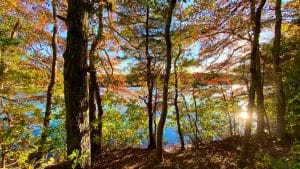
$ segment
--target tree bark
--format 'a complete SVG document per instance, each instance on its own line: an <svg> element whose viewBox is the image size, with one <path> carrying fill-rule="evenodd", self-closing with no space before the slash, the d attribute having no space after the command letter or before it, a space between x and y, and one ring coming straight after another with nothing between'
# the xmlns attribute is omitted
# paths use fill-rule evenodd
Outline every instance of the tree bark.
<svg viewBox="0 0 300 169"><path fill-rule="evenodd" d="M96 87L94 82L95 74L96 71L94 67L94 62L93 64L91 59L90 61L89 70L90 75L89 84L89 116L90 130L91 152L91 156L92 158L96 156L98 152L99 149L98 144L97 134L96 130L97 130L98 123L96 115L96 106L95 99L96 91L95 89ZM93 66L93 70L92 68Z"/></svg>
<svg viewBox="0 0 300 169"><path fill-rule="evenodd" d="M264 115L265 109L264 104L263 83L263 78L261 71L261 55L260 57L258 53L257 58L257 66L256 64L257 70L257 84L256 88L257 98L256 102L257 106L257 127L256 136L261 142L264 138L265 134L264 130L265 126Z"/></svg>
<svg viewBox="0 0 300 169"><path fill-rule="evenodd" d="M194 102L195 118L193 121L194 122L195 130L195 143L196 143L195 145L197 149L199 148L199 144L201 139L199 139L201 138L197 135L201 133L200 132L198 126L198 109L196 100L195 89L195 81L194 81L192 93L193 100Z"/></svg>
<svg viewBox="0 0 300 169"><path fill-rule="evenodd" d="M176 116L177 128L180 140L181 148L181 150L184 150L185 149L184 144L184 138L182 133L181 130L180 117L178 105L178 80L177 65L177 61L180 55L180 50L179 53L175 59L174 61L174 65L173 69L174 67L175 82L174 86L175 88L175 92L174 103Z"/></svg>
<svg viewBox="0 0 300 169"><path fill-rule="evenodd" d="M154 101L155 99L154 103L153 116L154 129L154 133L156 136L157 131L156 116L157 109L158 103L158 94L157 83L155 83L155 87L156 85L155 90L155 97Z"/></svg>
<svg viewBox="0 0 300 169"><path fill-rule="evenodd" d="M102 116L103 114L102 101L99 88L97 81L97 72L95 67L95 63L96 57L95 59L97 45L98 45L101 40L103 40L103 1L99 1L98 18L98 29L96 37L93 40L90 51L89 52L89 63L90 61L89 70L90 77L89 86L89 119L90 123L93 123L90 125L91 135L91 156L94 157L102 151L101 145L102 135ZM95 98L97 104L98 114L96 113L96 109Z"/></svg>
<svg viewBox="0 0 300 169"><path fill-rule="evenodd" d="M147 79L148 97L147 104L148 118L148 122L149 138L149 142L148 149L155 149L156 147L156 145L153 132L153 112L152 108L153 92L153 84L154 86L151 70L151 65L152 59L149 53L149 9L150 11L148 2L147 4L146 11L146 36L145 51L147 59L147 69L146 67L147 75Z"/></svg>
<svg viewBox="0 0 300 169"><path fill-rule="evenodd" d="M103 110L102 103L102 99L100 95L100 91L99 86L96 80L93 81L97 84L95 85L96 87L96 100L98 111L98 119L99 125L98 123L98 128L97 132L99 136L99 151L101 154L102 150L102 125L103 127L102 119L104 111Z"/></svg>
<svg viewBox="0 0 300 169"><path fill-rule="evenodd" d="M5 165L6 152L5 145L0 146L2 147L2 153L1 157L2 157L1 163L1 167L4 169L6 164Z"/></svg>
<svg viewBox="0 0 300 169"><path fill-rule="evenodd" d="M96 71L94 65L94 64L90 59L90 68L92 68L90 71L90 82L89 89L90 93L89 98L89 117L90 123L96 123L96 125L90 125L91 129L91 156L94 157L102 151L102 118L103 114L102 101L100 94L99 86L97 82ZM98 111L96 115L96 109L95 100L96 98L97 107Z"/></svg>
<svg viewBox="0 0 300 169"><path fill-rule="evenodd" d="M264 107L264 111L263 114L264 112L265 122L265 127L267 127L268 131L269 137L272 138L272 135L271 128L268 116L266 110L265 112L265 108ZM265 62L263 62L262 67L262 75L264 78L265 74ZM262 79L262 83L264 86L264 81L265 81L263 77Z"/></svg>
<svg viewBox="0 0 300 169"><path fill-rule="evenodd" d="M257 60L259 51L259 38L261 26L261 13L266 1L267 0L261 0L257 10L255 6L256 4L254 0L250 1L251 14L251 18L253 25L253 40L251 44L250 68L251 78L249 91L248 110L249 119L246 120L246 123L244 136L243 141L242 148L239 161L239 168L243 168L247 166L247 157L249 148L249 143L251 135L252 117L253 111L255 104L255 92L257 85L257 72L256 68L257 64Z"/></svg>
<svg viewBox="0 0 300 169"><path fill-rule="evenodd" d="M90 153L90 142L89 119L87 96L87 64L88 32L88 0L68 0L67 21L67 28L68 28L66 49L64 55L64 89L66 113L66 134L67 154L71 155L75 150L79 151L79 156L86 155L88 156L82 160L80 165L76 168L90 168L91 164Z"/></svg>
<svg viewBox="0 0 300 169"><path fill-rule="evenodd" d="M169 5L167 12L167 16L166 23L165 31L166 51L166 72L164 77L163 88L163 96L162 111L158 126L157 133L157 161L160 162L163 160L163 144L162 146L163 138L163 132L168 110L168 91L170 74L172 59L171 53L172 51L172 47L170 35L170 30L172 19L173 10L174 10L176 4L176 0L170 0Z"/></svg>
<svg viewBox="0 0 300 169"><path fill-rule="evenodd" d="M280 64L280 50L281 30L282 17L281 10L281 0L276 0L275 13L276 17L275 28L275 34L273 46L273 63L274 67L275 83L276 88L275 90L276 94L276 98L277 124L277 136L283 140L285 140L286 136L286 131L285 127L286 123L284 118L286 111L286 107L285 94L283 89L282 76L282 70Z"/></svg>

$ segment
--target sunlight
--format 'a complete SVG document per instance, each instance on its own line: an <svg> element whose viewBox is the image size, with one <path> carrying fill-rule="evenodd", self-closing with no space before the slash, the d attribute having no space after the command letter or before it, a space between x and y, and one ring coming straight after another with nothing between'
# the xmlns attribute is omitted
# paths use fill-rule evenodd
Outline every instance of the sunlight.
<svg viewBox="0 0 300 169"><path fill-rule="evenodd" d="M241 111L240 117L245 120L247 120L249 117L248 113L244 111L242 113Z"/></svg>

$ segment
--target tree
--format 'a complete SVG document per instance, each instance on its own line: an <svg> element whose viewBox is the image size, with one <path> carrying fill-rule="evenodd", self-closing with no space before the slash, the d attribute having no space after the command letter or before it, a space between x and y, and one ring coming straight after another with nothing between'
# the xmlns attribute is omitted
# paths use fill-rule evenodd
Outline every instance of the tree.
<svg viewBox="0 0 300 169"><path fill-rule="evenodd" d="M259 40L261 25L261 13L264 6L266 2L266 0L261 0L258 5L257 10L255 1L251 1L250 4L251 15L251 19L253 26L252 28L253 32L253 38L251 46L250 65L250 69L251 77L249 93L248 106L248 111L249 119L247 119L245 129L242 148L239 161L239 167L243 168L247 165L246 161L247 153L249 149L249 143L251 135L252 117L254 106L255 96L255 92L257 85L257 60L259 52Z"/></svg>
<svg viewBox="0 0 300 169"><path fill-rule="evenodd" d="M160 9L164 2L161 2L162 5L157 5L158 2L154 1L146 0L137 0L135 1L126 2L120 5L125 9L119 12L120 22L119 20L119 25L122 25L122 35L127 38L127 43L122 46L124 52L126 53L124 59L131 55L131 59L135 59L137 63L130 71L132 75L140 77L140 81L139 85L146 88L146 92L141 98L146 105L148 117L148 148L151 149L156 148L155 137L155 133L153 132L154 122L155 107L154 98L154 87L157 83L157 78L161 73L157 65L162 54L162 52L165 46L162 42L163 37L162 35L163 29L160 23L162 22L162 15Z"/></svg>
<svg viewBox="0 0 300 169"><path fill-rule="evenodd" d="M149 143L148 148L151 149L156 148L156 145L153 132L153 111L152 109L153 95L154 81L151 70L151 66L152 58L149 53L149 16L150 4L147 0L146 7L146 23L145 30L146 28L145 52L147 59L147 64L146 68L147 74L146 72L147 79L148 97L147 104L148 118L148 122L149 128L148 126L149 134Z"/></svg>
<svg viewBox="0 0 300 169"><path fill-rule="evenodd" d="M78 150L80 156L84 156L87 152L88 156L82 160L81 165L82 168L89 168L91 164L89 153L90 149L90 142L89 119L87 97L87 60L88 52L87 54L88 40L88 2L85 0L69 0L68 5L67 16L66 20L68 29L66 49L64 55L64 89L66 113L66 132L67 154L70 155ZM78 165L77 168L81 168Z"/></svg>
<svg viewBox="0 0 300 169"><path fill-rule="evenodd" d="M286 134L285 127L286 129L286 123L284 118L285 116L286 107L285 94L283 89L282 76L282 70L280 64L280 52L281 32L281 24L282 20L281 11L281 0L276 0L275 13L276 17L275 26L275 35L273 45L273 51L272 49L273 55L273 63L274 67L275 83L276 87L275 88L276 94L276 98L277 124L277 136L283 140L285 140Z"/></svg>
<svg viewBox="0 0 300 169"><path fill-rule="evenodd" d="M261 68L262 63L260 62L262 61L260 52L259 54L258 52L257 59L256 69L257 79L256 92L257 96L256 100L257 110L256 115L257 113L257 128L256 135L259 140L262 141L265 135L264 131L265 125L264 117L265 117L264 98L263 88L264 86L264 78L261 72L262 71Z"/></svg>
<svg viewBox="0 0 300 169"><path fill-rule="evenodd" d="M37 126L42 119L40 115L41 110L34 103L45 100L43 92L44 87L48 85L48 81L46 82L48 70L45 65L48 65L43 58L45 56L34 50L33 46L46 41L50 39L44 39L49 33L41 30L39 26L35 26L31 23L26 21L31 20L30 15L25 15L25 13L39 13L35 11L25 11L21 9L27 7L27 5L19 5L17 1L6 1L5 3L1 3L0 18L0 52L0 65L1 69L0 74L0 114L1 118L0 137L1 146L3 153L7 158L2 158L4 163L6 160L8 166L21 160L29 151L22 153L28 145L35 145L35 140L29 126ZM45 15L38 15L35 19L37 20L44 19L45 22L40 24L44 26L49 21L44 18ZM16 3L15 9L10 8L9 3ZM31 113L37 115L34 117L30 117L25 113ZM39 43L36 35L35 31L39 32ZM13 146L17 144L21 146L17 149ZM5 8L5 13L1 10ZM47 10L44 14L49 14ZM32 52L27 52L32 48ZM40 96L36 95L39 91Z"/></svg>
<svg viewBox="0 0 300 169"><path fill-rule="evenodd" d="M93 39L90 51L89 52L89 71L90 75L89 82L89 119L91 131L91 156L94 157L99 153L101 152L102 148L101 144L102 138L102 118L103 114L102 99L100 95L100 91L99 86L97 80L97 71L95 67L96 55L98 43L103 40L103 13L104 3L102 0L99 2L99 6L98 9L94 9L94 11L97 15L98 19L98 22L97 33ZM96 113L96 109L95 100L96 99L98 113Z"/></svg>
<svg viewBox="0 0 300 169"><path fill-rule="evenodd" d="M53 88L55 84L56 70L57 50L57 29L58 31L57 24L57 13L56 0L52 0L51 2L52 6L53 30L51 42L52 52L52 60L51 71L50 80L47 91L46 106L45 115L43 121L43 126L40 143L37 152L29 155L29 160L39 161L42 157L42 156L46 151L45 152L46 147L45 146L46 140L49 135L48 129L49 127L50 118L52 105L52 102Z"/></svg>
<svg viewBox="0 0 300 169"><path fill-rule="evenodd" d="M163 137L163 132L167 114L168 110L168 95L169 81L171 68L172 60L172 55L171 57L172 49L172 45L170 35L170 30L172 19L173 10L174 10L176 4L176 0L173 0L169 1L169 6L167 10L165 33L166 51L166 66L165 70L166 72L164 76L163 89L163 96L162 111L157 130L157 159L160 163L163 159L163 149L162 145Z"/></svg>
<svg viewBox="0 0 300 169"><path fill-rule="evenodd" d="M185 149L184 144L184 138L181 130L180 117L178 103L178 77L177 62L179 57L181 53L180 50L181 50L179 47L178 55L175 57L174 62L174 67L173 65L174 70L175 82L174 86L175 88L175 92L174 103L176 116L177 130L179 135L181 147L181 150L184 150Z"/></svg>

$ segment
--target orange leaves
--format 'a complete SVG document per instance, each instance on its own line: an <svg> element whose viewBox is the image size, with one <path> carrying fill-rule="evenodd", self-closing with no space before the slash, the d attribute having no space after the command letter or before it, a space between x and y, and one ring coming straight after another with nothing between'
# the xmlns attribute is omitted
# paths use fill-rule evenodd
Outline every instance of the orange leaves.
<svg viewBox="0 0 300 169"><path fill-rule="evenodd" d="M180 76L179 78L182 84L182 85L187 87L193 85L193 83L196 84L203 86L210 85L208 86L223 85L221 84L225 85L230 83L230 77L228 74L224 74L218 73L220 74L214 73L196 73L192 74L188 73L183 73L178 76Z"/></svg>

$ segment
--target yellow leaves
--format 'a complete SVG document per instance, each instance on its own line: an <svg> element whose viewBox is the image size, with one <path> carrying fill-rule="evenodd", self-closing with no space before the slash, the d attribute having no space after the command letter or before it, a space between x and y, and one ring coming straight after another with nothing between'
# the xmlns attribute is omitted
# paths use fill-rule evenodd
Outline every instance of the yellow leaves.
<svg viewBox="0 0 300 169"><path fill-rule="evenodd" d="M14 10L18 7L18 3L20 3L20 1L16 0L4 0L4 3L3 0L0 4L0 9L2 13L2 10L5 10L6 12L10 12Z"/></svg>
<svg viewBox="0 0 300 169"><path fill-rule="evenodd" d="M300 26L296 24L285 23L283 24L282 25L282 34L288 37L300 37Z"/></svg>

